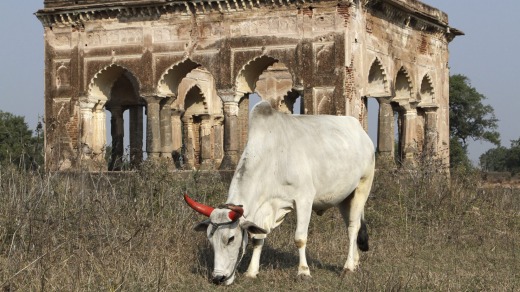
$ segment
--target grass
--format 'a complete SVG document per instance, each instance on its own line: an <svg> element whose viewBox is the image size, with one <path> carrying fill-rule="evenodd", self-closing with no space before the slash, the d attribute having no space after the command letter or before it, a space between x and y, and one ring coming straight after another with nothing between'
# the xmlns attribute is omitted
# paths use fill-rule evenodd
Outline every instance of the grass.
<svg viewBox="0 0 520 292"><path fill-rule="evenodd" d="M329 210L322 216L312 215L307 253L313 279L301 282L296 278L298 257L293 241L295 223L294 214L269 235L262 255L259 279L248 279L240 275L246 268L251 255L247 253L239 268L239 275L232 287L216 287L208 281L213 264L212 252L204 234L193 231L192 226L203 218L187 207L182 200L182 193L188 191L194 198L214 205L224 202L227 186L217 174L187 173L173 176L165 167L145 165L140 171L122 174L116 173L93 174L89 173L45 174L24 171L10 165L0 168L0 287L5 291L169 291L183 290L204 291L222 290L245 291L325 291L346 290L350 291L453 290L515 291L520 289L520 188L484 188L480 186L479 176L471 173L453 173L449 181L443 176L425 170L379 171L365 212L370 236L370 251L362 254L360 270L343 278L339 276L346 259L347 245L346 228L337 210Z"/></svg>

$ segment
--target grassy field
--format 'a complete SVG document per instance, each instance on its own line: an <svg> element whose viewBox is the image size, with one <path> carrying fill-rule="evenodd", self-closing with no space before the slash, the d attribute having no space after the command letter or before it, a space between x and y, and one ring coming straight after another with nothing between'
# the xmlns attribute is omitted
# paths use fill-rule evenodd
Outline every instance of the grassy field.
<svg viewBox="0 0 520 292"><path fill-rule="evenodd" d="M227 186L217 174L205 176L195 172L173 177L165 168L148 166L137 172L122 174L91 174L87 173L43 174L22 171L15 167L5 166L0 169L0 288L4 291L206 291L221 290L244 291L388 291L410 290L475 291L520 291L520 188L481 188L478 176L470 173L452 173L450 181L441 175L421 170L379 171L365 212L370 236L370 251L362 254L360 269L341 278L340 274L346 258L347 246L346 228L337 210L331 209L322 216L313 215L309 231L308 256L312 280L300 281L296 278L298 258L293 239L295 224L293 215L268 237L262 256L259 278L253 280L241 276L248 264L250 253L246 255L239 268L239 276L231 287L217 287L208 282L213 263L212 253L204 234L193 231L192 226L203 218L183 204L182 195L186 190L200 201L216 205L225 201Z"/></svg>

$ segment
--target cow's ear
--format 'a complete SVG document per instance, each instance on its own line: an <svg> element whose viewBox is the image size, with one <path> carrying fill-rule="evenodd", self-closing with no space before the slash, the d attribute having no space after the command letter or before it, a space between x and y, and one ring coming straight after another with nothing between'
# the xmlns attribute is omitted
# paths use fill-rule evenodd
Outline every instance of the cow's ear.
<svg viewBox="0 0 520 292"><path fill-rule="evenodd" d="M267 231L264 229L258 226L252 222L248 221L243 221L245 222L241 223L241 227L246 230L250 233L255 234L267 234Z"/></svg>
<svg viewBox="0 0 520 292"><path fill-rule="evenodd" d="M205 220L195 225L193 228L196 231L206 231L211 221L208 219Z"/></svg>

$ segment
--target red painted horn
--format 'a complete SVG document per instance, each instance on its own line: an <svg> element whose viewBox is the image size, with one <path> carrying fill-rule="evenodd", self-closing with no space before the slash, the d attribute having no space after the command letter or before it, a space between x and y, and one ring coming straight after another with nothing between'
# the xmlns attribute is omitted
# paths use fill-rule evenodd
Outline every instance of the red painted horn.
<svg viewBox="0 0 520 292"><path fill-rule="evenodd" d="M228 205L227 207L231 210L228 214L228 216L232 221L236 221L237 220L242 216L244 211L242 207L241 206L233 205Z"/></svg>
<svg viewBox="0 0 520 292"><path fill-rule="evenodd" d="M184 198L187 204L193 209L201 214L205 215L205 216L209 217L212 212L214 209L214 208L197 202L192 199L186 194L184 194Z"/></svg>

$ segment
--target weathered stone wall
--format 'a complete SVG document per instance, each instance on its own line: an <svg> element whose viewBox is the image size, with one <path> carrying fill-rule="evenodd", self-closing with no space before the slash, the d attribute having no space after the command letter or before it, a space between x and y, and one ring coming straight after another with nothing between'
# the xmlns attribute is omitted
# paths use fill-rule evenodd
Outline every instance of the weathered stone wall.
<svg viewBox="0 0 520 292"><path fill-rule="evenodd" d="M446 160L448 156L448 42L460 32L449 28L446 14L414 0L279 2L255 1L97 1L75 1L45 0L45 8L35 13L45 27L45 80L46 164L48 169L121 169L123 136L130 135L131 163L136 165L143 158L136 154L143 147L138 136L146 135L146 152L148 159L176 160L174 166L187 168L234 168L242 149L248 108L239 106L240 100L255 92L282 111L291 112L296 98L302 96L304 114L354 115L366 124L366 98L376 98L380 105L378 151L389 157L394 157L394 113L398 113L403 122L400 128L403 160L413 161L427 141L434 149L434 154ZM105 160L106 132L112 135L112 164L107 166ZM130 110L130 133L124 133L122 112ZM107 130L105 108L111 112L111 127Z"/></svg>

